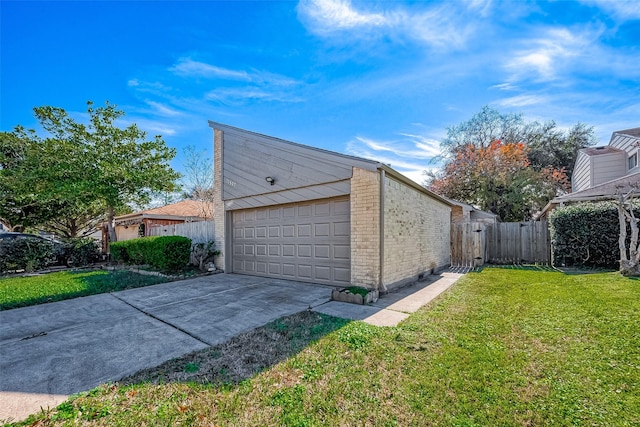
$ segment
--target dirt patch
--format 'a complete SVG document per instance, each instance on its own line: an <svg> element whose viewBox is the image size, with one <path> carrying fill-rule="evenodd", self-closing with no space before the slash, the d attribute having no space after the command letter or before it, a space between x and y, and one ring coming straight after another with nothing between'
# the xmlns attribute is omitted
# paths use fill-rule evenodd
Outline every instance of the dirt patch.
<svg viewBox="0 0 640 427"><path fill-rule="evenodd" d="M157 384L176 382L190 382L204 384L219 384L238 383L290 357L304 348L312 342L341 327L350 321L314 312L306 311L281 318L261 327L233 338L228 342L175 359L166 362L154 368L146 369L118 381L122 386L146 382Z"/></svg>

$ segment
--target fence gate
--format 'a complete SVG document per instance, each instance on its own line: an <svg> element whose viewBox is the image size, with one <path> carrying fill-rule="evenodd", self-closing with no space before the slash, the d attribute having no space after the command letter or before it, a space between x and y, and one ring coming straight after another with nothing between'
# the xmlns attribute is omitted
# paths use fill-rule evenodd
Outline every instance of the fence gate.
<svg viewBox="0 0 640 427"><path fill-rule="evenodd" d="M451 265L457 267L473 267L483 265L486 259L485 231L485 224L479 223L464 223L462 224L452 224L451 231Z"/></svg>
<svg viewBox="0 0 640 427"><path fill-rule="evenodd" d="M451 237L451 260L452 266L479 266L485 263L502 264L550 264L551 256L550 234L547 221L536 221L534 222L515 222L491 224L479 223L452 224Z"/></svg>

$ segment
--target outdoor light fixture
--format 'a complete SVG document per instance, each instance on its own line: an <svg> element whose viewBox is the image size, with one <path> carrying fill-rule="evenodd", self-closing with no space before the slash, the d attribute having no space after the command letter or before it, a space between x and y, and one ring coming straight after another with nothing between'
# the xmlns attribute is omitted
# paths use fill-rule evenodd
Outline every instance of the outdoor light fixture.
<svg viewBox="0 0 640 427"><path fill-rule="evenodd" d="M270 185L274 185L275 183L275 179L270 176L266 177L265 179Z"/></svg>

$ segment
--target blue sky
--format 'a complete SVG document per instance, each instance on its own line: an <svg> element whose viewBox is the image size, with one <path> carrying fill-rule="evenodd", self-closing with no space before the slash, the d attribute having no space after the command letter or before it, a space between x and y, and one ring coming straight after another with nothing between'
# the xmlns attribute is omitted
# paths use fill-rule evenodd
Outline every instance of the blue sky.
<svg viewBox="0 0 640 427"><path fill-rule="evenodd" d="M541 2L474 0L458 2L388 1L384 2L327 0L292 2L171 2L163 1L67 2L1 1L0 6L0 130L11 130L16 124L36 128L32 107L44 105L61 106L81 121L88 99L99 105L108 100L127 112L126 122L135 122L152 135L161 134L169 145L180 150L188 144L212 153L212 134L207 119L309 145L379 160L420 182L422 170L433 167L429 160L440 151L438 145L447 127L468 119L487 103L503 112L522 112L528 120L554 120L563 128L581 121L594 127L602 145L607 143L612 131L640 126L640 1L600 0ZM181 169L180 155L173 164Z"/></svg>

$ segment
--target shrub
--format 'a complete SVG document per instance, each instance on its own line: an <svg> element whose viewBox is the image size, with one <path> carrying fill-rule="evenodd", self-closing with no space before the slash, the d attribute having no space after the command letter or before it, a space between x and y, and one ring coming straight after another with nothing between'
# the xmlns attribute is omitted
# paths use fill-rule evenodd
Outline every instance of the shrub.
<svg viewBox="0 0 640 427"><path fill-rule="evenodd" d="M20 238L18 239L4 239L0 240L0 272L5 272L13 270L24 270L28 272L35 271L56 263L57 258L56 253L56 247L53 242L39 238Z"/></svg>
<svg viewBox="0 0 640 427"><path fill-rule="evenodd" d="M156 251L154 252L158 258L155 265L159 268L172 271L184 268L189 263L191 246L191 239L181 236L161 236L156 241Z"/></svg>
<svg viewBox="0 0 640 427"><path fill-rule="evenodd" d="M98 244L94 239L88 238L80 238L76 239L71 239L67 240L61 245L63 252L63 257L66 264L76 266L74 267L84 266L99 261L101 256L100 248Z"/></svg>
<svg viewBox="0 0 640 427"><path fill-rule="evenodd" d="M618 249L619 227L618 212L615 202L603 202L591 203L585 202L583 203L557 208L549 216L554 265L559 266L574 266L608 268L617 269L619 265L620 254Z"/></svg>
<svg viewBox="0 0 640 427"><path fill-rule="evenodd" d="M194 243L192 246L191 250L196 261L199 269L202 270L204 269L204 264L209 260L216 256L220 255L220 251L215 249L215 242L212 240L206 242Z"/></svg>
<svg viewBox="0 0 640 427"><path fill-rule="evenodd" d="M111 242L109 246L110 256L111 260L117 263L121 263L128 264L130 261L126 247L125 242Z"/></svg>
<svg viewBox="0 0 640 427"><path fill-rule="evenodd" d="M110 244L111 252L111 257L113 261L129 264L147 264L164 271L176 271L182 269L188 264L190 256L191 242L189 238L181 236L153 236L118 242L114 242Z"/></svg>

